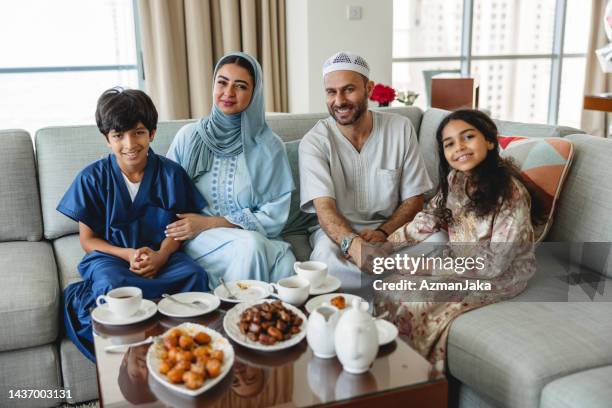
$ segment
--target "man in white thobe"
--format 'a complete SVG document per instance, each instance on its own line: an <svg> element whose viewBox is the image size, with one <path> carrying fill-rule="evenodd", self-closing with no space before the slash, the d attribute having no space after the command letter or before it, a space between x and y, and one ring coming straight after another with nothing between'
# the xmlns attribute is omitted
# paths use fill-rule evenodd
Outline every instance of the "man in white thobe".
<svg viewBox="0 0 612 408"><path fill-rule="evenodd" d="M361 255L364 244L385 242L388 235L412 219L423 206L423 194L431 189L432 185L419 150L416 133L410 121L401 115L368 111L368 100L374 85L369 79L369 66L363 57L347 52L339 52L328 59L322 67L329 117L318 122L303 138L299 147L300 187L300 203L303 211L317 214L320 228L311 234L310 241L313 250L310 259L327 263L329 273L341 279L343 291L363 293L374 277L362 273L360 268L365 261Z"/></svg>

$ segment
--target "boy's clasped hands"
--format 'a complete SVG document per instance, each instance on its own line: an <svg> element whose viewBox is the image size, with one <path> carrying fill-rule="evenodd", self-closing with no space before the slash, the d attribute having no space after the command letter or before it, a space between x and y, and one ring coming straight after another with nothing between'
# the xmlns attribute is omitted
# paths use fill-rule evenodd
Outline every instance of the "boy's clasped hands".
<svg viewBox="0 0 612 408"><path fill-rule="evenodd" d="M137 249L133 249L130 254L129 260L130 264L130 271L131 271L144 278L154 278L167 261L167 258L159 252L155 251L148 247L142 247Z"/></svg>

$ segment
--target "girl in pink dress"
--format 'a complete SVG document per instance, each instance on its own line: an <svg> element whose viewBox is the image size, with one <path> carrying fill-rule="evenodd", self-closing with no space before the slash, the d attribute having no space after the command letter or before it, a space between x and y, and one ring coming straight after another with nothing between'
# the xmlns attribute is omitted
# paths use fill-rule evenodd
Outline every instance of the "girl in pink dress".
<svg viewBox="0 0 612 408"><path fill-rule="evenodd" d="M398 251L424 241L441 231L448 232L448 242L434 254L427 257L445 261L397 271L382 282L414 282L413 290L386 290L377 292L375 302L379 313L388 310L392 321L398 325L401 334L407 335L412 346L432 363L436 371L443 372L449 327L453 319L463 313L476 308L516 296L525 289L528 281L535 273L534 238L533 224L540 219L540 203L511 161L501 158L498 151L498 131L493 121L484 113L474 110L459 110L448 115L441 123L436 134L438 144L440 185L437 193L414 219L391 234L388 239ZM471 266L458 262L462 258L479 259Z"/></svg>

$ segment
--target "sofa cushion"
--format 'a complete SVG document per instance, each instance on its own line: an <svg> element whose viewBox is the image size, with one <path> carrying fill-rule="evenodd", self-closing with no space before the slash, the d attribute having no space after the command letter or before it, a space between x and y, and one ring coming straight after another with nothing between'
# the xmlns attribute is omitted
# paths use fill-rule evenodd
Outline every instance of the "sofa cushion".
<svg viewBox="0 0 612 408"><path fill-rule="evenodd" d="M585 133L582 130L565 126L559 126L544 124L525 123L509 121L494 119L500 134L507 135L520 135L532 138L557 137L563 137L573 134Z"/></svg>
<svg viewBox="0 0 612 408"><path fill-rule="evenodd" d="M521 171L523 177L531 182L538 190L538 195L542 201L547 217L546 222L535 227L536 242L542 241L552 224L556 204L566 177L569 171L574 152L573 145L570 141L559 138L531 138L507 136L499 136L500 156L508 158L512 158Z"/></svg>
<svg viewBox="0 0 612 408"><path fill-rule="evenodd" d="M79 171L91 163L111 153L104 138L95 126L76 126L74 127L53 127L40 129L35 137L43 219L44 223L44 236L48 239L54 239L69 234L78 232L78 224L56 210L56 206ZM176 132L184 125L193 121L171 121L159 123L156 137L151 146L159 154L165 154Z"/></svg>
<svg viewBox="0 0 612 408"><path fill-rule="evenodd" d="M275 114L266 116L266 120L270 129L274 131L284 142L288 142L301 139L319 120L330 116L326 113L298 114Z"/></svg>
<svg viewBox="0 0 612 408"><path fill-rule="evenodd" d="M536 273L529 282L526 290L514 298L510 302L612 302L612 279L605 277L574 262L568 257L568 253L575 251L576 246L579 250L584 246L580 243L564 242L542 242L536 248Z"/></svg>
<svg viewBox="0 0 612 408"><path fill-rule="evenodd" d="M438 166L439 164L436 137L436 132L440 123L449 112L441 109L431 108L424 113L422 118L419 133L419 146L429 176L433 183L434 187L429 192L424 195L426 199L431 198L436 192L439 181Z"/></svg>
<svg viewBox="0 0 612 408"><path fill-rule="evenodd" d="M560 377L601 365L612 364L612 320L612 303L510 302L501 302L463 314L454 321L451 327L448 342L448 367L452 375L472 388L480 394L488 396L503 406L534 407L539 406L541 389L548 383Z"/></svg>
<svg viewBox="0 0 612 408"><path fill-rule="evenodd" d="M549 234L547 240L589 243L608 243L612 242L612 184L612 167L607 165L612 155L612 140L588 135L571 135L566 138L574 144L575 150L574 160L559 201L557 216ZM612 278L612 257L608 244L607 249L603 248L580 258L583 265ZM592 244L586 244L592 248Z"/></svg>
<svg viewBox="0 0 612 408"><path fill-rule="evenodd" d="M297 234L295 235L287 235L283 237L284 240L292 245L293 252L295 256L298 261L305 261L309 260L312 249L309 243L309 234Z"/></svg>
<svg viewBox="0 0 612 408"><path fill-rule="evenodd" d="M420 108L413 106L399 106L397 107L379 107L371 108L372 110L377 111L392 113L398 114L406 117L410 120L416 132L418 137L423 116L423 112Z"/></svg>
<svg viewBox="0 0 612 408"><path fill-rule="evenodd" d="M71 390L71 398L67 398L67 402L72 403L83 401L90 401L98 398L97 376L95 364L86 358L69 339L63 338L59 345L62 370L63 388Z"/></svg>
<svg viewBox="0 0 612 408"><path fill-rule="evenodd" d="M0 154L0 241L13 241L20 240L37 241L41 239L42 233L42 223L35 169L35 162L32 141L28 133L20 130L2 130L0 134L1 143Z"/></svg>
<svg viewBox="0 0 612 408"><path fill-rule="evenodd" d="M318 223L316 214L308 213L303 212L300 208L300 196L299 173L299 158L298 156L299 140L289 142L285 143L286 150L291 168L293 178L296 189L292 192L290 210L286 225L283 230L282 234L302 234L307 233L308 229Z"/></svg>
<svg viewBox="0 0 612 408"><path fill-rule="evenodd" d="M9 399L9 390L20 390L24 389L41 390L62 390L60 371L60 365L55 344L49 344L41 346L19 350L0 352L0 367L2 367L2 375L0 375L0 407L20 408L47 407L59 405L64 399L28 398L23 399L19 398Z"/></svg>
<svg viewBox="0 0 612 408"><path fill-rule="evenodd" d="M605 366L576 373L556 380L546 385L542 392L540 408L572 408L574 407L607 408L612 404L612 366Z"/></svg>
<svg viewBox="0 0 612 408"><path fill-rule="evenodd" d="M48 242L9 242L0 244L0 258L2 262L0 269L0 328L0 351L10 350L35 346L49 343L57 338L58 328L58 313L60 302L57 271L51 246Z"/></svg>
<svg viewBox="0 0 612 408"><path fill-rule="evenodd" d="M54 240L53 243L53 247L58 268L59 276L59 285L62 290L71 283L77 282L83 280L79 273L77 267L80 262L85 255L85 251L81 247L78 234L73 234Z"/></svg>

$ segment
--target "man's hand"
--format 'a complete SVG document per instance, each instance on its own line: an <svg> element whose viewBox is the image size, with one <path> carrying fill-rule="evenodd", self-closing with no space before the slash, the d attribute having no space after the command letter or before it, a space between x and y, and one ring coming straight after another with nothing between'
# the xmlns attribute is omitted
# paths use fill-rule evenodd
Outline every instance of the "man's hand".
<svg viewBox="0 0 612 408"><path fill-rule="evenodd" d="M362 255L362 246L366 243L361 237L357 236L352 241L348 251L349 260L351 261L361 269Z"/></svg>
<svg viewBox="0 0 612 408"><path fill-rule="evenodd" d="M212 222L212 217L208 217L193 213L188 213L184 214L177 214L178 220L168 225L165 232L167 237L170 237L176 240L181 241L192 239L201 232L213 227Z"/></svg>
<svg viewBox="0 0 612 408"><path fill-rule="evenodd" d="M382 243L386 242L387 237L381 230L363 229L359 234L362 239L368 242L375 243Z"/></svg>
<svg viewBox="0 0 612 408"><path fill-rule="evenodd" d="M150 248L146 247L141 247L143 248L136 249L130 257L130 270L144 278L152 278L156 276L160 269L164 266L167 261L167 257L156 251L154 251Z"/></svg>

